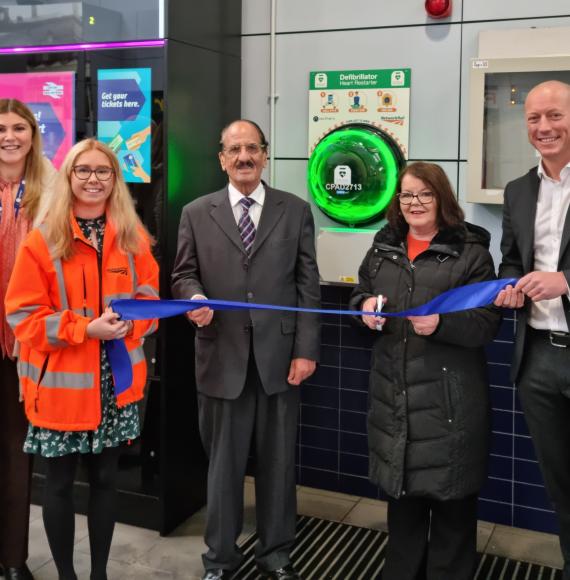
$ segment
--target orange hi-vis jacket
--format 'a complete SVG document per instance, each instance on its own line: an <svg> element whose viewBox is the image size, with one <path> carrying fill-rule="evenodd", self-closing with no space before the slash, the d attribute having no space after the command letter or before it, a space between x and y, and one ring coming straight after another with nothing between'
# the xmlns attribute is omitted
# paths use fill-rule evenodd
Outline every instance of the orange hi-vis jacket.
<svg viewBox="0 0 570 580"><path fill-rule="evenodd" d="M151 253L147 237L141 229L141 248L138 254L125 253L118 248L115 229L111 221L107 220L101 258L89 240L85 238L75 219L71 217L74 234L74 253L70 259L53 259L43 233L43 227L32 230L20 247L5 298L7 318L20 344L18 371L27 416L32 425L61 431L95 430L101 422L100 351L104 344L98 339L88 338L86 331L89 322L100 315L112 299L127 298L154 299L158 298L158 266ZM146 361L142 347L143 337L157 329L157 320L134 321L132 332L124 339L133 367L133 383L116 398L119 407L142 399L146 379Z"/></svg>

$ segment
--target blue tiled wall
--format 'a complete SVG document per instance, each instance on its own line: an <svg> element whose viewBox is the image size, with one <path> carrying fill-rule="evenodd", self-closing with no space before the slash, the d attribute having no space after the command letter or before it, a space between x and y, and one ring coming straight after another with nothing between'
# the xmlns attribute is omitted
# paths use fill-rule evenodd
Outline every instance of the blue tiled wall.
<svg viewBox="0 0 570 580"><path fill-rule="evenodd" d="M322 359L316 373L302 388L298 451L298 482L303 485L374 498L384 499L382 492L367 480L368 458L366 427L366 413L372 337L366 330L358 328L336 315L325 315L322 321ZM479 506L479 519L519 527L554 533L558 531L554 513L545 492L541 475L515 389L509 379L509 369L513 346L515 321L510 313L506 315L496 340L488 346L489 375L493 413L492 430L492 447L489 465L489 477L480 495ZM345 309L352 289L346 287L322 286L323 308Z"/></svg>

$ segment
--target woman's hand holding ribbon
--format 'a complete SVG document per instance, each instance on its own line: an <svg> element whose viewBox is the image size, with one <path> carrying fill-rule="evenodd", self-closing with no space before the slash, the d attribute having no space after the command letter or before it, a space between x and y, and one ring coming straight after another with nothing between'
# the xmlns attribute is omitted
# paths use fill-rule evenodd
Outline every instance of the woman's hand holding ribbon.
<svg viewBox="0 0 570 580"><path fill-rule="evenodd" d="M123 339L132 328L132 321L126 321L120 320L120 315L114 312L108 306L101 316L92 320L87 326L87 337L103 340Z"/></svg>
<svg viewBox="0 0 570 580"><path fill-rule="evenodd" d="M418 316L408 316L407 318L411 323L413 327L414 332L419 335L427 336L433 334L437 328L439 324L440 318L439 314L430 314L432 315Z"/></svg>
<svg viewBox="0 0 570 580"><path fill-rule="evenodd" d="M385 322L386 322L386 318L379 316L362 315L362 320L364 324L368 327L373 330L377 330L382 327ZM377 296L371 296L362 302L361 309L364 312L372 312L377 310ZM384 298L384 302L386 301Z"/></svg>

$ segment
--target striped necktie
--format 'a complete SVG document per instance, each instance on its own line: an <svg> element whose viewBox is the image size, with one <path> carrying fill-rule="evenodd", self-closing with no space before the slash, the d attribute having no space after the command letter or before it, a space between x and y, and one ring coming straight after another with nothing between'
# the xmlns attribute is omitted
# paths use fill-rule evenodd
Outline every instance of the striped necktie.
<svg viewBox="0 0 570 580"><path fill-rule="evenodd" d="M254 202L256 201L248 197L242 197L239 202L242 207L242 214L238 223L238 229L246 252L249 256L253 245L256 232L255 226L251 217L249 214L249 210Z"/></svg>

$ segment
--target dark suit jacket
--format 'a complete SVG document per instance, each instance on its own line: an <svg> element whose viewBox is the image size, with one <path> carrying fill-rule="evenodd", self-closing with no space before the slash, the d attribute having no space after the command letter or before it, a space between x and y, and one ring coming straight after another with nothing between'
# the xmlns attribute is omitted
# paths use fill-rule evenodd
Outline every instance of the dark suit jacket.
<svg viewBox="0 0 570 580"><path fill-rule="evenodd" d="M503 223L503 233L501 243L503 258L499 270L499 277L520 277L534 270L534 229L540 180L536 166L525 175L507 184L504 196ZM511 369L511 380L516 381L520 368L523 355L527 323L531 302L527 300L524 307L517 312L516 344ZM558 262L558 270L563 271L567 281L570 281L570 253L569 249L570 235L570 220L567 213L564 225ZM570 328L570 303L566 296L562 296L563 305L567 322Z"/></svg>
<svg viewBox="0 0 570 580"><path fill-rule="evenodd" d="M188 299L199 293L209 298L319 308L320 300L319 276L315 258L314 224L309 204L294 195L265 186L266 196L251 255L245 253L229 200L227 187L198 199L183 207L179 231L178 250L172 277L172 289L174 297ZM286 380L292 358L300 357L319 361L320 329L318 316L275 311L238 311L216 311L211 325L196 329L196 374L198 390L208 396L232 399L238 397L244 386L251 343L263 387L267 394L282 392L291 387Z"/></svg>

